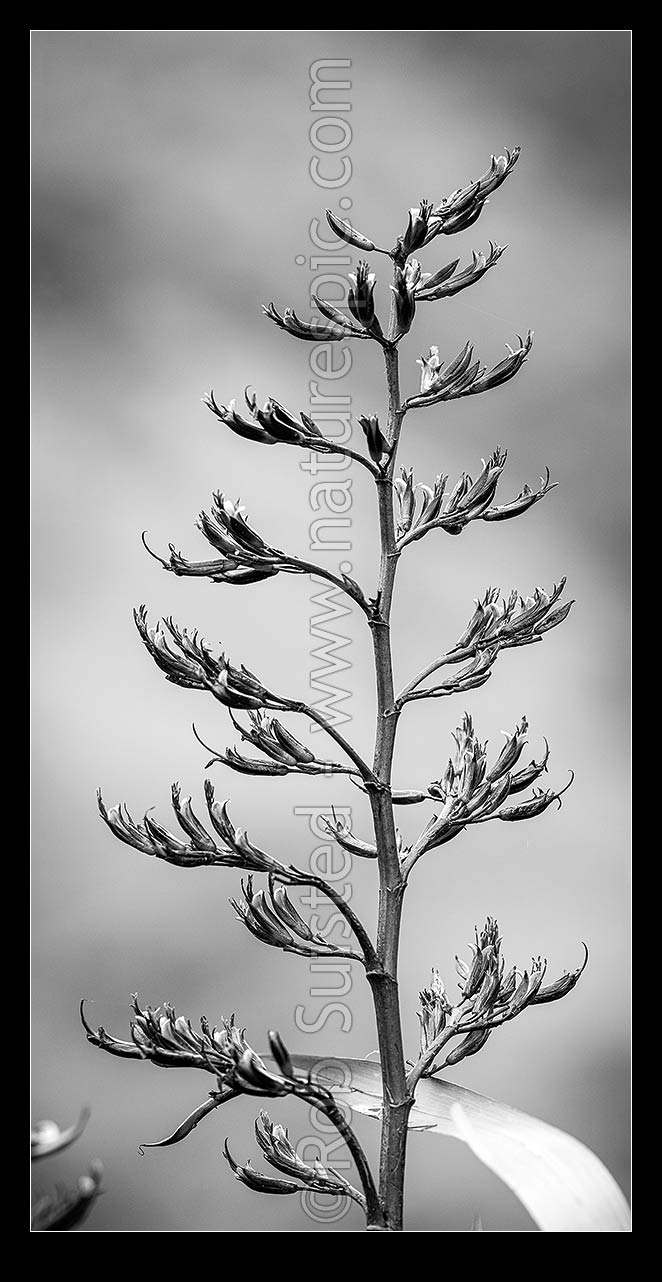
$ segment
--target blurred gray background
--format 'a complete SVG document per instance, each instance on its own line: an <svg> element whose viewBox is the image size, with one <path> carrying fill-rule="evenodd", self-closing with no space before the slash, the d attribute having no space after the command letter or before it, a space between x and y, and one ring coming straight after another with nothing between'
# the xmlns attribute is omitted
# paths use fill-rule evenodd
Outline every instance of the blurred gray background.
<svg viewBox="0 0 662 1282"><path fill-rule="evenodd" d="M138 1142L162 1138L207 1093L208 1078L116 1061L87 1046L76 1005L86 995L91 1019L125 1036L130 992L194 1017L235 1012L257 1048L274 1025L294 1049L365 1056L376 1047L369 1002L359 973L348 998L353 1027L342 1032L337 1015L308 1037L294 1028L295 1005L317 1014L308 961L261 947L236 921L226 898L240 889L234 872L172 869L116 843L97 818L95 790L170 823L169 786L177 778L202 812L205 757L189 723L219 750L237 739L226 713L212 701L167 685L140 645L130 615L135 603L194 627L281 690L310 697L312 585L293 576L239 589L166 576L142 551L141 530L162 551L170 540L195 560L207 549L193 522L215 488L241 498L255 527L273 544L307 554L311 483L297 450L259 448L225 431L199 402L210 386L225 403L249 384L295 409L309 407L309 347L288 338L260 315L269 299L309 315L309 224L346 194L355 226L389 246L422 196L437 201L486 169L491 153L521 144L521 161L472 229L421 252L425 271L494 240L510 247L496 268L460 298L419 308L415 331L401 347L404 391L418 386L416 358L434 342L451 358L469 338L489 366L530 326L536 332L532 356L517 379L493 393L408 416L400 458L423 480L472 470L499 443L510 451L499 495L505 501L549 466L560 487L524 517L503 525L473 524L458 540L439 533L410 548L401 563L393 630L399 685L455 639L487 585L526 592L566 575L576 605L567 623L538 646L501 655L489 685L462 698L416 704L402 718L395 786L413 787L440 777L464 706L492 746L526 712L532 756L550 739L550 784L577 777L563 807L527 824L480 827L419 863L408 894L400 982L410 1054L417 1048L416 998L434 964L451 985L454 960L487 914L497 915L512 962L543 952L554 974L578 965L584 938L592 959L580 986L564 1003L531 1011L455 1070L455 1080L561 1126L589 1145L627 1188L628 1142L628 377L629 35L625 32L55 32L33 34L34 368L33 609L34 1115L68 1123L86 1101L94 1112L83 1140L39 1171L40 1190L102 1157L107 1188L85 1231L359 1231L358 1211L327 1229L303 1215L297 1199L258 1198L233 1180L220 1154L226 1134L238 1159L256 1156L249 1099L214 1114L181 1147L139 1155ZM413 1136L408 1167L408 1228L465 1231L476 1213L490 1231L532 1231L535 1226L513 1196L460 1143ZM249 780L216 766L211 773L235 820L281 859L307 861L314 843L295 805L352 804L356 834L369 836L368 808L347 781ZM352 181L328 194L311 180L309 67L317 58L349 58ZM361 618L334 625L352 638L338 683L352 692L350 734L368 751L373 717L371 655ZM374 590L377 548L371 480L352 467L351 553L323 555L329 569L348 558L366 590ZM356 413L384 413L378 348L355 343L351 376L341 381ZM372 921L375 869L353 862L353 903ZM299 1138L311 1132L305 1108L289 1104L271 1111ZM375 258L380 306L387 307L386 260ZM360 1118L356 1129L374 1153L378 1127ZM421 819L408 809L401 825L411 839Z"/></svg>

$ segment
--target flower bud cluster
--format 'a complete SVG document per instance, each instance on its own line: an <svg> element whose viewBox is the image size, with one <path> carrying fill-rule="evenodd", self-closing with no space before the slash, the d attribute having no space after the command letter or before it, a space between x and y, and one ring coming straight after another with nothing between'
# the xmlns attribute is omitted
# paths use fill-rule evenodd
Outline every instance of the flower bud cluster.
<svg viewBox="0 0 662 1282"><path fill-rule="evenodd" d="M264 753L267 760L258 760L244 756L235 749L228 749L223 753L215 753L206 768L217 763L225 764L239 773L254 775L281 776L293 773L322 775L351 773L351 768L331 761L319 759L282 725L278 720L258 711L249 713L249 729L245 729L230 713L231 720L243 739Z"/></svg>
<svg viewBox="0 0 662 1282"><path fill-rule="evenodd" d="M361 960L360 955L334 945L317 932L313 931L299 913L283 886L270 877L268 890L254 890L253 879L250 875L241 885L243 900L229 899L239 919L256 938L267 945L304 956L327 956L334 955L349 956Z"/></svg>
<svg viewBox="0 0 662 1282"><path fill-rule="evenodd" d="M237 710L254 710L265 707L290 710L294 705L291 700L284 699L270 691L243 665L238 668L232 665L223 653L215 657L196 630L192 633L177 627L171 617L160 621L151 629L147 622L145 605L134 611L134 618L143 643L157 665L165 674L168 681L185 688L208 691L225 706ZM171 647L175 642L176 650Z"/></svg>
<svg viewBox="0 0 662 1282"><path fill-rule="evenodd" d="M452 297L474 284L498 261L506 248L490 242L490 249L487 255L479 251L472 251L472 263L457 275L455 270L459 264L459 258L446 265L433 274L423 273L416 288L416 301L436 301L442 298Z"/></svg>
<svg viewBox="0 0 662 1282"><path fill-rule="evenodd" d="M159 823L147 812L140 823L135 821L123 803L107 809L99 791L98 798L99 811L103 820L120 841L146 854L180 867L225 866L256 872L285 874L288 881L297 881L295 870L287 869L249 840L247 832L232 825L227 812L227 802L221 805L215 800L214 788L209 780L205 780L205 794L210 823L220 842L211 836L193 811L190 797L182 797L179 783L172 784L172 804L176 820L188 840L183 841Z"/></svg>
<svg viewBox="0 0 662 1282"><path fill-rule="evenodd" d="M459 978L459 1000L454 1004L450 1002L437 971L433 969L431 986L420 993L421 1006L418 1015L421 1026L421 1056L431 1056L430 1063L450 1039L457 1037L463 1038L438 1068L453 1066L482 1049L494 1029L515 1018L529 1007L560 1000L575 987L588 961L588 949L580 967L564 975L550 985L542 986L548 964L543 958L535 957L528 968L521 971L514 966L507 970L496 920L488 917L483 930L475 932L475 945L471 946L472 958L468 963L456 956L456 967Z"/></svg>
<svg viewBox="0 0 662 1282"><path fill-rule="evenodd" d="M511 735L506 735L506 742L493 766L488 765L487 745L478 741L470 714L466 713L454 736L455 750L442 777L428 786L427 795L442 802L442 808L430 821L414 846L416 857L451 840L469 824L484 822L493 818L509 821L524 820L540 814L563 795L549 790L534 789L532 798L512 807L503 807L507 798L531 786L546 768L549 749L541 763L532 762L522 771L514 770L525 746L528 724L524 716Z"/></svg>
<svg viewBox="0 0 662 1282"><path fill-rule="evenodd" d="M458 535L472 520L501 521L517 517L543 498L556 484L550 483L549 470L541 481L541 488L534 492L527 483L516 498L505 505L494 505L496 490L507 459L507 453L498 447L486 461L482 460L482 469L475 481L469 473L463 473L450 493L446 495L448 478L445 474L437 476L432 487L422 483L415 484L413 469L401 468L401 476L393 482L397 503L397 535L402 545L419 540L432 529L443 529L447 534Z"/></svg>
<svg viewBox="0 0 662 1282"><path fill-rule="evenodd" d="M527 358L533 344L533 332L529 331L524 339L518 336L519 346L515 350L507 344L508 356L490 370L478 360L474 361L474 346L468 342L462 350L447 366L440 360L438 346L431 346L428 356L420 358L418 362L422 368L420 392L405 402L406 409L432 406L441 402L481 393L502 385L515 376Z"/></svg>
<svg viewBox="0 0 662 1282"><path fill-rule="evenodd" d="M333 1167L326 1168L318 1159L312 1164L305 1163L297 1154L284 1127L273 1123L266 1111L262 1110L255 1124L256 1139L267 1163L290 1178L281 1179L263 1174L253 1169L249 1162L244 1165L236 1164L225 1141L225 1156L236 1178L252 1190L269 1194L285 1195L308 1190L312 1192L348 1197L356 1201L365 1211L365 1198Z"/></svg>

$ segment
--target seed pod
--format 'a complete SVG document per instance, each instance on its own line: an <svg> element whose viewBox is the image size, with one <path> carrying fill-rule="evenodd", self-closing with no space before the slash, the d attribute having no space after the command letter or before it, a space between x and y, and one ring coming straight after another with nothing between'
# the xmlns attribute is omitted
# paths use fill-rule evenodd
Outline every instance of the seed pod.
<svg viewBox="0 0 662 1282"><path fill-rule="evenodd" d="M315 761L315 756L296 739L281 723L274 719L271 724L272 733L280 745L286 752L291 753L292 757L297 761L304 764L308 764Z"/></svg>
<svg viewBox="0 0 662 1282"><path fill-rule="evenodd" d="M288 1052L278 1032L269 1030L268 1037L271 1051L280 1071L284 1077L290 1078L294 1078L294 1069Z"/></svg>
<svg viewBox="0 0 662 1282"><path fill-rule="evenodd" d="M463 1059L479 1052L485 1044L491 1034L492 1030L487 1029L469 1033L459 1045L447 1055L444 1065L451 1066L457 1064Z"/></svg>

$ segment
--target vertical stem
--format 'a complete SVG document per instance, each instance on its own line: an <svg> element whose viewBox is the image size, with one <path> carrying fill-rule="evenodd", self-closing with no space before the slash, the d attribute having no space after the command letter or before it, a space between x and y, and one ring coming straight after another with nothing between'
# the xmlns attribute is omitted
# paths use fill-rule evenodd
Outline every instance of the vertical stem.
<svg viewBox="0 0 662 1282"><path fill-rule="evenodd" d="M378 590L371 622L377 690L377 717L373 771L378 783L368 786L377 849L380 881L377 944L379 968L368 973L374 1001L383 1084L383 1101L379 1193L387 1231L402 1231L403 1220L404 1180L408 1118L414 1100L407 1088L397 977L398 953L404 886L400 865L390 787L397 718L394 708L394 687L390 635L390 616L398 555L395 531L392 482L402 417L399 384L398 351L393 342L395 331L395 310L392 305L388 339L391 345L384 348L388 397L388 438L392 448L387 469L377 481L381 552Z"/></svg>

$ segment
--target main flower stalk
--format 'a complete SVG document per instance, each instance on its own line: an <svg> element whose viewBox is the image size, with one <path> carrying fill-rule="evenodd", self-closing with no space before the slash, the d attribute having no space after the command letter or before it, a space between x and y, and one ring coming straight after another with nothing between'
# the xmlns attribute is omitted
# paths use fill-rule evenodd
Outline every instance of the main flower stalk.
<svg viewBox="0 0 662 1282"><path fill-rule="evenodd" d="M400 401L398 348L393 341L396 326L395 299L392 303L387 345L384 350L388 396L387 436L390 448L388 465L377 482L381 555L378 590L371 624L377 691L377 710L373 771L378 783L369 790L379 870L379 897L377 947L380 970L368 973L374 1004L383 1082L383 1103L379 1183L379 1194L387 1231L403 1230L404 1179L408 1120L414 1098L407 1087L397 974L399 943L405 884L400 863L391 794L391 775L398 715L394 707L395 696L390 631L391 608L399 553L396 544L393 496L393 478L403 414Z"/></svg>

